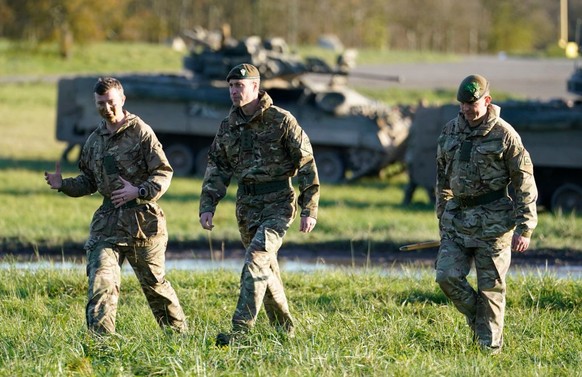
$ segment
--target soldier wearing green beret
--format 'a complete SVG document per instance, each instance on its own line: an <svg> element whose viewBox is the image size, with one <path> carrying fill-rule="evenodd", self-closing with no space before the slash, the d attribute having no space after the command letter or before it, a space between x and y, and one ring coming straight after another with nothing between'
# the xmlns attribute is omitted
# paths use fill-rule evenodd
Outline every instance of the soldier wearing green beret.
<svg viewBox="0 0 582 377"><path fill-rule="evenodd" d="M218 334L216 341L217 346L224 346L254 326L260 309L263 304L270 322L279 330L289 335L293 335L294 327L280 274L277 258L284 236L297 214L297 203L300 208L300 232L312 232L316 223L320 185L313 151L308 137L291 113L274 105L270 96L260 89L260 75L258 69L250 64L242 64L233 68L226 77L233 105L229 114L222 122L211 146L200 199L199 220L204 229L212 230L214 213L220 200L225 197L227 189L233 176L239 183L236 198L236 215L242 242L246 250L241 277L239 298L232 319L232 332ZM298 176L299 194L297 198L291 182L293 176Z"/></svg>
<svg viewBox="0 0 582 377"><path fill-rule="evenodd" d="M501 108L492 104L488 79L480 75L470 75L463 80L458 88L457 99L460 103L460 111L457 117L446 123L438 140L437 154L436 209L440 229L441 243L436 262L436 280L443 291L465 317L476 341L483 350L492 353L500 353L503 343L503 335L506 288L505 277L510 265L511 251L522 253L528 249L533 231L537 224L536 200L537 190L534 179L532 161L517 132L500 117ZM473 262L475 266L477 275L477 289L473 288L466 279ZM508 195L509 185L513 190L514 195Z"/></svg>
<svg viewBox="0 0 582 377"><path fill-rule="evenodd" d="M169 188L173 171L153 130L141 118L124 110L125 96L121 83L114 77L99 78L94 87L94 97L97 110L103 119L97 128L87 139L82 150L79 163L81 174L74 178L63 179L58 162L55 173L45 172L45 178L50 187L72 197L79 197L99 192L103 197L103 203L94 214L85 248L87 253L87 271L89 283L86 311L87 326L92 331L99 334L114 333L121 280L121 267L125 259L131 264L158 324L180 332L187 329L185 316L173 287L165 277L165 254L168 237L165 216L157 201Z"/></svg>

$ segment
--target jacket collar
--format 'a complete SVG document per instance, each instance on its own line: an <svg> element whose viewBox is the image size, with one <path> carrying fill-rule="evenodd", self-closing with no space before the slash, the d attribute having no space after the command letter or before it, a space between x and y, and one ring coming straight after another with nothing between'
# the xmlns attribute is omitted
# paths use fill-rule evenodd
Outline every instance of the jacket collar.
<svg viewBox="0 0 582 377"><path fill-rule="evenodd" d="M500 106L493 104L489 104L487 111L487 115L484 121L480 124L472 128L460 112L457 121L457 127L461 132L470 134L472 136L482 136L487 135L498 121L500 114L501 110Z"/></svg>
<svg viewBox="0 0 582 377"><path fill-rule="evenodd" d="M259 100L257 108L252 116L248 117L244 116L240 107L236 106L232 106L230 110L229 117L229 124L233 126L252 122L256 117L262 116L263 112L273 105L272 98L264 91L262 89L259 93Z"/></svg>
<svg viewBox="0 0 582 377"><path fill-rule="evenodd" d="M125 116L125 121L123 125L122 124L120 128L118 128L116 132L112 134L107 128L105 119L101 121L96 132L101 136L109 135L110 136L121 133L122 132L133 124L133 122L136 118L137 117L133 114L129 113L128 111L124 110Z"/></svg>

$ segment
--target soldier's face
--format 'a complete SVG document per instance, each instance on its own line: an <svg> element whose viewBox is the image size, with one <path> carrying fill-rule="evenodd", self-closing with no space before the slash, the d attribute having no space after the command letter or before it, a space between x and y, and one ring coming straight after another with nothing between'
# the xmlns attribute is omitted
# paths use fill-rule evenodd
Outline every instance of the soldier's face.
<svg viewBox="0 0 582 377"><path fill-rule="evenodd" d="M476 125L480 123L487 112L487 108L491 101L491 98L488 94L476 101L471 103L463 102L460 105L460 109L463 115L470 125Z"/></svg>
<svg viewBox="0 0 582 377"><path fill-rule="evenodd" d="M101 95L94 93L95 99L95 103L98 111L102 118L106 120L107 123L111 124L115 124L121 121L124 117L123 111L123 107L125 100L125 96L117 89L113 88L106 92L105 94Z"/></svg>
<svg viewBox="0 0 582 377"><path fill-rule="evenodd" d="M244 106L252 101L257 98L258 92L258 81L246 79L242 80L236 79L231 79L229 82L229 87L230 97L232 101L233 105L240 107Z"/></svg>

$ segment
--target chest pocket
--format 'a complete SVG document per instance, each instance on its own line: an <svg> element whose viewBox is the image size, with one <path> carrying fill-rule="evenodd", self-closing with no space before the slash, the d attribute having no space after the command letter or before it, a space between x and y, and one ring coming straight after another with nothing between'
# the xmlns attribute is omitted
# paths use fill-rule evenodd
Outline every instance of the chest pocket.
<svg viewBox="0 0 582 377"><path fill-rule="evenodd" d="M283 138L279 128L275 126L267 126L259 132L258 132L256 136L259 143L258 145L257 152L261 158L270 163L278 164L282 162L286 155L282 139Z"/></svg>
<svg viewBox="0 0 582 377"><path fill-rule="evenodd" d="M445 153L448 157L452 157L460 145L460 140L456 138L448 138L450 139L446 139L444 143L442 148Z"/></svg>
<svg viewBox="0 0 582 377"><path fill-rule="evenodd" d="M141 150L140 143L136 143L134 139L132 142L128 142L121 146L118 152L119 156L119 166L120 174L126 176L130 176L138 172L142 171L147 171L147 167L146 162Z"/></svg>
<svg viewBox="0 0 582 377"><path fill-rule="evenodd" d="M480 154L489 156L492 155L496 155L498 160L502 157L503 151L503 144L501 139L493 139L495 140L486 141L477 146L476 149Z"/></svg>
<svg viewBox="0 0 582 377"><path fill-rule="evenodd" d="M477 165L479 169L479 173L482 180L492 180L504 177L507 175L503 157L504 147L501 139L495 139L482 143L475 148L476 152L475 156Z"/></svg>

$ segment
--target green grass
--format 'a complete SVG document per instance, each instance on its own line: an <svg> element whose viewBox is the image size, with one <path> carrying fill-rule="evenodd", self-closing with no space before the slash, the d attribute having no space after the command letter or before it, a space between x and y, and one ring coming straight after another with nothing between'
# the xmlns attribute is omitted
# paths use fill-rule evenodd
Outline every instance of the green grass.
<svg viewBox="0 0 582 377"><path fill-rule="evenodd" d="M309 234L298 233L298 221L293 225L286 239L287 244L302 244L307 248L325 244L346 252L352 251L361 257L371 251L375 255L385 250L386 245L438 239L437 222L425 192L417 192L415 199L416 203L411 208L401 207L403 181L393 179L384 181L368 181L347 185L324 185L318 224L315 231ZM4 204L0 225L5 244L33 246L42 249L47 246L58 248L72 242L80 245L86 237L91 215L100 203L100 198L96 196L74 199L50 190L45 183L40 169L34 167L30 169L0 169L0 178L5 184L0 190L0 199ZM232 247L239 247L239 237L234 215L234 188L229 189L229 194L219 206L215 219L216 228L210 233L202 230L198 222L198 204L201 182L200 178L175 178L170 189L160 203L166 212L171 241L175 243L182 242L195 243L200 247L207 248L211 237L213 248L220 249L223 242ZM579 216L541 213L539 226L532 240L532 249L561 248L580 250L582 220ZM52 168L52 161L41 161L37 163ZM65 176L76 174L73 169L66 169Z"/></svg>
<svg viewBox="0 0 582 377"><path fill-rule="evenodd" d="M461 315L447 301L434 282L431 271L420 273L403 271L393 275L377 270L369 270L365 273L350 269L311 273L283 273L290 305L297 324L297 336L292 339L281 338L268 324L264 310L260 313L257 326L247 340L226 349L217 349L213 345L217 332L228 330L238 291L238 272L219 270L197 273L171 270L168 277L176 289L191 326L185 335L166 335L157 327L133 274L124 274L117 320L117 335L98 342L85 331L84 312L86 279L82 270L61 270L55 269L32 271L14 269L0 269L0 375L64 375L269 376L579 376L582 365L582 324L580 313L582 302L582 282L559 279L544 273L509 279L504 353L493 357L482 354L471 342L469 331Z"/></svg>
<svg viewBox="0 0 582 377"><path fill-rule="evenodd" d="M55 140L56 87L54 83L29 83L25 84L7 84L0 86L0 130L3 136L0 140L0 180L4 183L0 189L0 199L3 204L3 214L0 218L1 242L5 245L23 245L41 248L48 246L58 248L68 243L81 244L86 237L91 215L100 203L98 196L74 199L50 190L44 181L43 170L52 170L65 145ZM416 191L413 207L407 208L400 205L406 178L403 174L387 174L381 179L370 179L343 185L323 185L319 220L315 231L306 235L298 232L298 223L294 223L285 241L296 244L317 245L325 243L361 255L370 252L381 252L386 244L397 244L438 238L437 222L425 191ZM198 223L198 204L201 182L199 178L175 178L161 203L167 215L171 242L192 242L208 247L210 235L213 247L220 248L223 242L238 246L239 237L234 216L234 187L230 188L229 195L219 206L215 221L217 226L211 234L202 230ZM532 248L567 248L580 250L582 221L580 216L554 214L541 212L540 224L533 237ZM64 176L77 175L76 166L64 166Z"/></svg>
<svg viewBox="0 0 582 377"><path fill-rule="evenodd" d="M132 273L123 276L116 335L98 342L85 331L86 278L82 267L68 271L55 262L51 268L34 270L19 268L10 257L0 256L9 266L0 268L0 376L66 375L77 376L127 376L131 375L194 376L409 376L432 375L465 376L579 376L582 365L581 280L558 278L547 272L509 277L504 353L493 358L482 354L473 346L465 322L434 283L433 271L404 266L396 272L368 267L364 269L346 268L312 272L282 272L291 306L299 330L295 339L281 339L268 325L263 311L251 336L242 344L222 350L212 346L217 333L228 329L238 293L239 272L220 269L202 272L170 270L167 276L176 289L191 325L187 335L173 336L160 332ZM40 255L46 246L57 248L84 242L92 214L101 201L97 196L73 199L50 190L44 181L43 170L53 168L65 145L55 140L56 87L54 83L0 84L0 200L3 204L0 220L0 246L5 251L30 246ZM400 206L407 177L387 169L382 179L370 179L344 185L323 185L320 216L315 232L300 235L295 222L285 241L311 247L330 244L357 258L380 253L386 245L438 238L437 223L426 193L418 191L410 208ZM180 61L168 56L167 48L145 45L86 45L87 51L76 50L71 62L60 62L53 49L32 51L0 41L0 76L55 74L134 70L171 71L180 70ZM161 203L167 214L171 242L186 242L219 249L223 243L238 245L239 237L234 218L234 186L218 208L213 233L202 231L198 223L199 178L176 178ZM557 248L580 249L582 221L579 216L543 213L531 244L535 248ZM412 104L424 93L402 93ZM64 166L64 176L77 174L75 166ZM372 94L380 99L387 94L378 92ZM117 59L102 59L110 53Z"/></svg>
<svg viewBox="0 0 582 377"><path fill-rule="evenodd" d="M75 45L70 59L63 59L59 56L57 46L52 44L31 47L21 43L12 43L0 40L0 76L21 75L37 76L65 74L137 72L178 72L182 70L182 59L184 53L173 50L169 46L141 43L95 43L84 45Z"/></svg>

